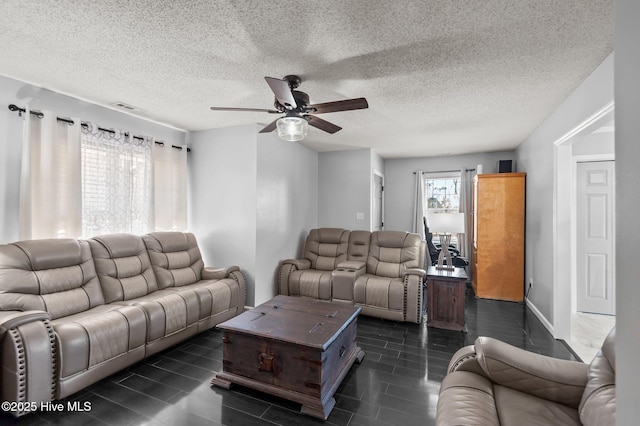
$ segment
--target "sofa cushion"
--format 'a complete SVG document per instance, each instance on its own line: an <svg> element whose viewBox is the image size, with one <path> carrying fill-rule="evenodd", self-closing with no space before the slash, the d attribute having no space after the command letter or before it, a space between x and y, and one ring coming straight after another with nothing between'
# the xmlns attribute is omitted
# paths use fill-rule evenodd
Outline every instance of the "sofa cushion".
<svg viewBox="0 0 640 426"><path fill-rule="evenodd" d="M129 234L113 234L94 237L88 241L90 245L98 277L102 287L106 303L117 301L125 301L146 295L158 289L156 281L145 245L141 237Z"/></svg>
<svg viewBox="0 0 640 426"><path fill-rule="evenodd" d="M146 335L146 322L144 312L138 307L130 306L102 305L92 309L52 321L52 325L56 333L59 362L59 370L58 374L61 379L86 371L112 359L144 346Z"/></svg>
<svg viewBox="0 0 640 426"><path fill-rule="evenodd" d="M494 385L494 393L495 403L500 421L500 425L510 425L525 424L535 426L562 426L581 425L577 410L564 404L554 402L528 394L506 387Z"/></svg>
<svg viewBox="0 0 640 426"><path fill-rule="evenodd" d="M365 274L356 279L354 287L354 301L357 305L381 308L386 310L403 312L405 295L403 279L397 278L380 277L375 275Z"/></svg>
<svg viewBox="0 0 640 426"><path fill-rule="evenodd" d="M0 246L0 310L39 310L48 311L52 320L85 311L97 306L104 304L104 298L100 284L97 278L94 264L88 242L74 239L43 239L37 240L22 241Z"/></svg>
<svg viewBox="0 0 640 426"><path fill-rule="evenodd" d="M376 231L371 234L371 240L367 262L367 273L379 276L394 278L400 278L408 269L415 268L422 268L421 259L421 247L422 241L418 235L399 231Z"/></svg>
<svg viewBox="0 0 640 426"><path fill-rule="evenodd" d="M306 270L297 270L292 272L289 278L289 294L297 296L306 296L324 300L330 300L332 296L331 289L332 271L308 269Z"/></svg>
<svg viewBox="0 0 640 426"><path fill-rule="evenodd" d="M161 289L169 287L189 285L199 281L204 266L199 248L195 237L192 233L172 232L153 232L142 237L147 248L158 286Z"/></svg>
<svg viewBox="0 0 640 426"><path fill-rule="evenodd" d="M311 260L311 269L330 271L334 270L340 262L347 260L347 253L349 238L349 231L337 228L322 228L311 230L306 240L304 254L304 258Z"/></svg>
<svg viewBox="0 0 640 426"><path fill-rule="evenodd" d="M356 230L350 232L349 240L347 258L348 261L361 261L366 263L369 252L371 235L371 232L367 231L360 230Z"/></svg>

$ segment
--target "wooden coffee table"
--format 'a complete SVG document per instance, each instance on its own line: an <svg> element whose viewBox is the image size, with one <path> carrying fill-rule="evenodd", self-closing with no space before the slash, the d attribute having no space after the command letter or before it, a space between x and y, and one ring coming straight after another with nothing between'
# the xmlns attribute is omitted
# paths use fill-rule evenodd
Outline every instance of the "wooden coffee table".
<svg viewBox="0 0 640 426"><path fill-rule="evenodd" d="M301 297L292 297L279 295L269 301L218 325L224 331L223 342L223 372L217 373L210 383L227 389L233 384L245 386L302 404L300 412L326 420L335 405L334 393L355 361L361 362L365 353L356 343L357 318L361 308L339 303L334 303Z"/></svg>

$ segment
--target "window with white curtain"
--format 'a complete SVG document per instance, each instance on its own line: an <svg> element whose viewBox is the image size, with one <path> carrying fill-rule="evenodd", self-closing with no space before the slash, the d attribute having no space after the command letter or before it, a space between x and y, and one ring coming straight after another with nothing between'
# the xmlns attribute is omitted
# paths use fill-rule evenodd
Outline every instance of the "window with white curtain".
<svg viewBox="0 0 640 426"><path fill-rule="evenodd" d="M461 195L462 191L461 184L462 180L460 171L445 172L423 173L424 177L424 215L428 218L430 214L451 213L458 213L460 210ZM452 235L452 243L457 246L457 235Z"/></svg>
<svg viewBox="0 0 640 426"><path fill-rule="evenodd" d="M136 234L143 234L152 230L152 193L153 189L152 160L153 139L144 137L134 137L121 131L108 131L100 130L97 125L90 123L82 128L81 152L82 186L82 233L85 238L101 234L124 232Z"/></svg>
<svg viewBox="0 0 640 426"><path fill-rule="evenodd" d="M19 239L50 238L89 238L96 235L121 232L141 235L153 231L185 231L187 227L187 147L154 142L153 138L136 136L121 130L104 130L94 123L81 123L79 119L60 119L50 111L31 113L27 106L24 117L21 169Z"/></svg>

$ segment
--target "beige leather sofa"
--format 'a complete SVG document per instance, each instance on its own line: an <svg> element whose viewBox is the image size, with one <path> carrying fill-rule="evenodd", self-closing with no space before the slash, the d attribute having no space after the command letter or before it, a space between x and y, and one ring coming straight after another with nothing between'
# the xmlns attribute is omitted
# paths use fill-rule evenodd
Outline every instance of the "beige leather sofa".
<svg viewBox="0 0 640 426"><path fill-rule="evenodd" d="M323 300L339 301L361 306L363 314L393 320L421 323L423 314L423 292L425 252L425 242L416 234L397 231L352 231L336 228L311 229L306 240L302 259L290 259L282 261L278 276L279 294L311 297Z"/></svg>
<svg viewBox="0 0 640 426"><path fill-rule="evenodd" d="M22 241L0 246L0 325L2 400L16 402L12 414L19 416L43 402L64 398L107 376L242 312L245 299L245 280L237 267L219 269L205 268L194 235L189 233L168 232L147 234L143 237L127 234L103 235L88 240L54 239Z"/></svg>
<svg viewBox="0 0 640 426"><path fill-rule="evenodd" d="M441 426L456 425L558 425L566 426L575 425L598 426L615 424L615 327L605 340L601 350L589 365L580 362L557 359L529 352L488 337L479 337L473 346L464 347L454 354L449 365L449 372L442 382L437 407L436 424Z"/></svg>

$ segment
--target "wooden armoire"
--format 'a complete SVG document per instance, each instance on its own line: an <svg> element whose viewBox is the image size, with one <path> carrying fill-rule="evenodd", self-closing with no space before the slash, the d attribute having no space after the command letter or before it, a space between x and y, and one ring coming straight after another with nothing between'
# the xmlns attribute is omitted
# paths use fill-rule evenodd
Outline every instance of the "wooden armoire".
<svg viewBox="0 0 640 426"><path fill-rule="evenodd" d="M525 173L499 173L497 174L481 174L474 177L473 194L473 226L472 283L476 297L520 302L524 300L524 260L525 232Z"/></svg>

